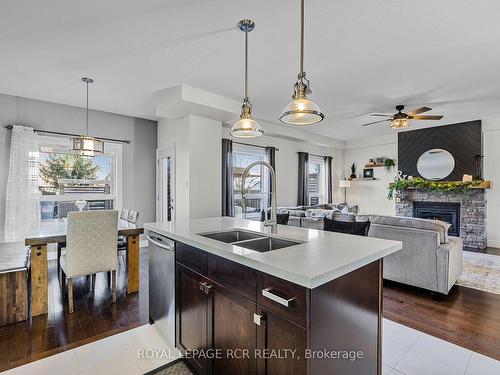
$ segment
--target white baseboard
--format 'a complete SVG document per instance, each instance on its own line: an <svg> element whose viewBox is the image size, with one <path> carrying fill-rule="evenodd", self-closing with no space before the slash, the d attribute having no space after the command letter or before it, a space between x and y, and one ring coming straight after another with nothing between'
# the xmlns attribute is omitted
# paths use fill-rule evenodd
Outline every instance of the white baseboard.
<svg viewBox="0 0 500 375"><path fill-rule="evenodd" d="M500 248L500 241L491 240L487 240L487 246L490 247L496 248Z"/></svg>

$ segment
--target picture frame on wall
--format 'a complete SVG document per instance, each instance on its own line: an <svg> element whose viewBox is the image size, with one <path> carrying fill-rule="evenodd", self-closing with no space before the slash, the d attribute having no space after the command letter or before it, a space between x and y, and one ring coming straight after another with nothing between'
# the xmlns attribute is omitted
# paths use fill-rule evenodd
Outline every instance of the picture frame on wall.
<svg viewBox="0 0 500 375"><path fill-rule="evenodd" d="M374 178L374 169L372 168L367 168L363 169L363 178L365 178L369 179Z"/></svg>

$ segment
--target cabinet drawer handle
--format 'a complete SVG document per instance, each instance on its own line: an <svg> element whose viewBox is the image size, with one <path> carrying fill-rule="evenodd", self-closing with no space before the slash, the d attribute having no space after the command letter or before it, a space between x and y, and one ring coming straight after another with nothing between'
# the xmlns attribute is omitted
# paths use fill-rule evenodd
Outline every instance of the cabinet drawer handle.
<svg viewBox="0 0 500 375"><path fill-rule="evenodd" d="M262 294L263 296L272 300L286 307L289 307L292 302L295 298L295 297L288 299L281 297L271 292L271 288L266 288L262 290Z"/></svg>

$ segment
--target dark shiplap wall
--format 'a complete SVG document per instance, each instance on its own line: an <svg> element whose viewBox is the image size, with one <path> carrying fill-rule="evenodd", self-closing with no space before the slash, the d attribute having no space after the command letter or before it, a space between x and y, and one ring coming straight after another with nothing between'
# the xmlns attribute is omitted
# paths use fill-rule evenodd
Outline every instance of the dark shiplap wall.
<svg viewBox="0 0 500 375"><path fill-rule="evenodd" d="M474 155L482 155L481 124L481 120L468 122L398 133L398 167L404 174L414 176L420 176L417 170L417 162L419 158L425 151L436 148L446 150L452 154L455 159L455 168L451 174L444 180L453 181L457 181L462 180L464 174L475 175L475 166Z"/></svg>

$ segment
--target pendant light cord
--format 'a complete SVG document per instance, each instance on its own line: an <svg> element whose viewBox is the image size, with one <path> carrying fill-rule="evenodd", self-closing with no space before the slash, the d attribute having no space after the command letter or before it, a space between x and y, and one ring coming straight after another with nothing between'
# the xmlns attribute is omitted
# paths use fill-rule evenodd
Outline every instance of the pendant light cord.
<svg viewBox="0 0 500 375"><path fill-rule="evenodd" d="M245 69L244 88L244 92L245 98L248 98L248 31L245 31Z"/></svg>
<svg viewBox="0 0 500 375"><path fill-rule="evenodd" d="M301 37L300 52L300 75L303 76L304 74L304 0L301 0L301 32L300 39Z"/></svg>
<svg viewBox="0 0 500 375"><path fill-rule="evenodd" d="M89 133L89 123L88 119L89 115L89 82L90 81L86 80L86 134L88 137Z"/></svg>

